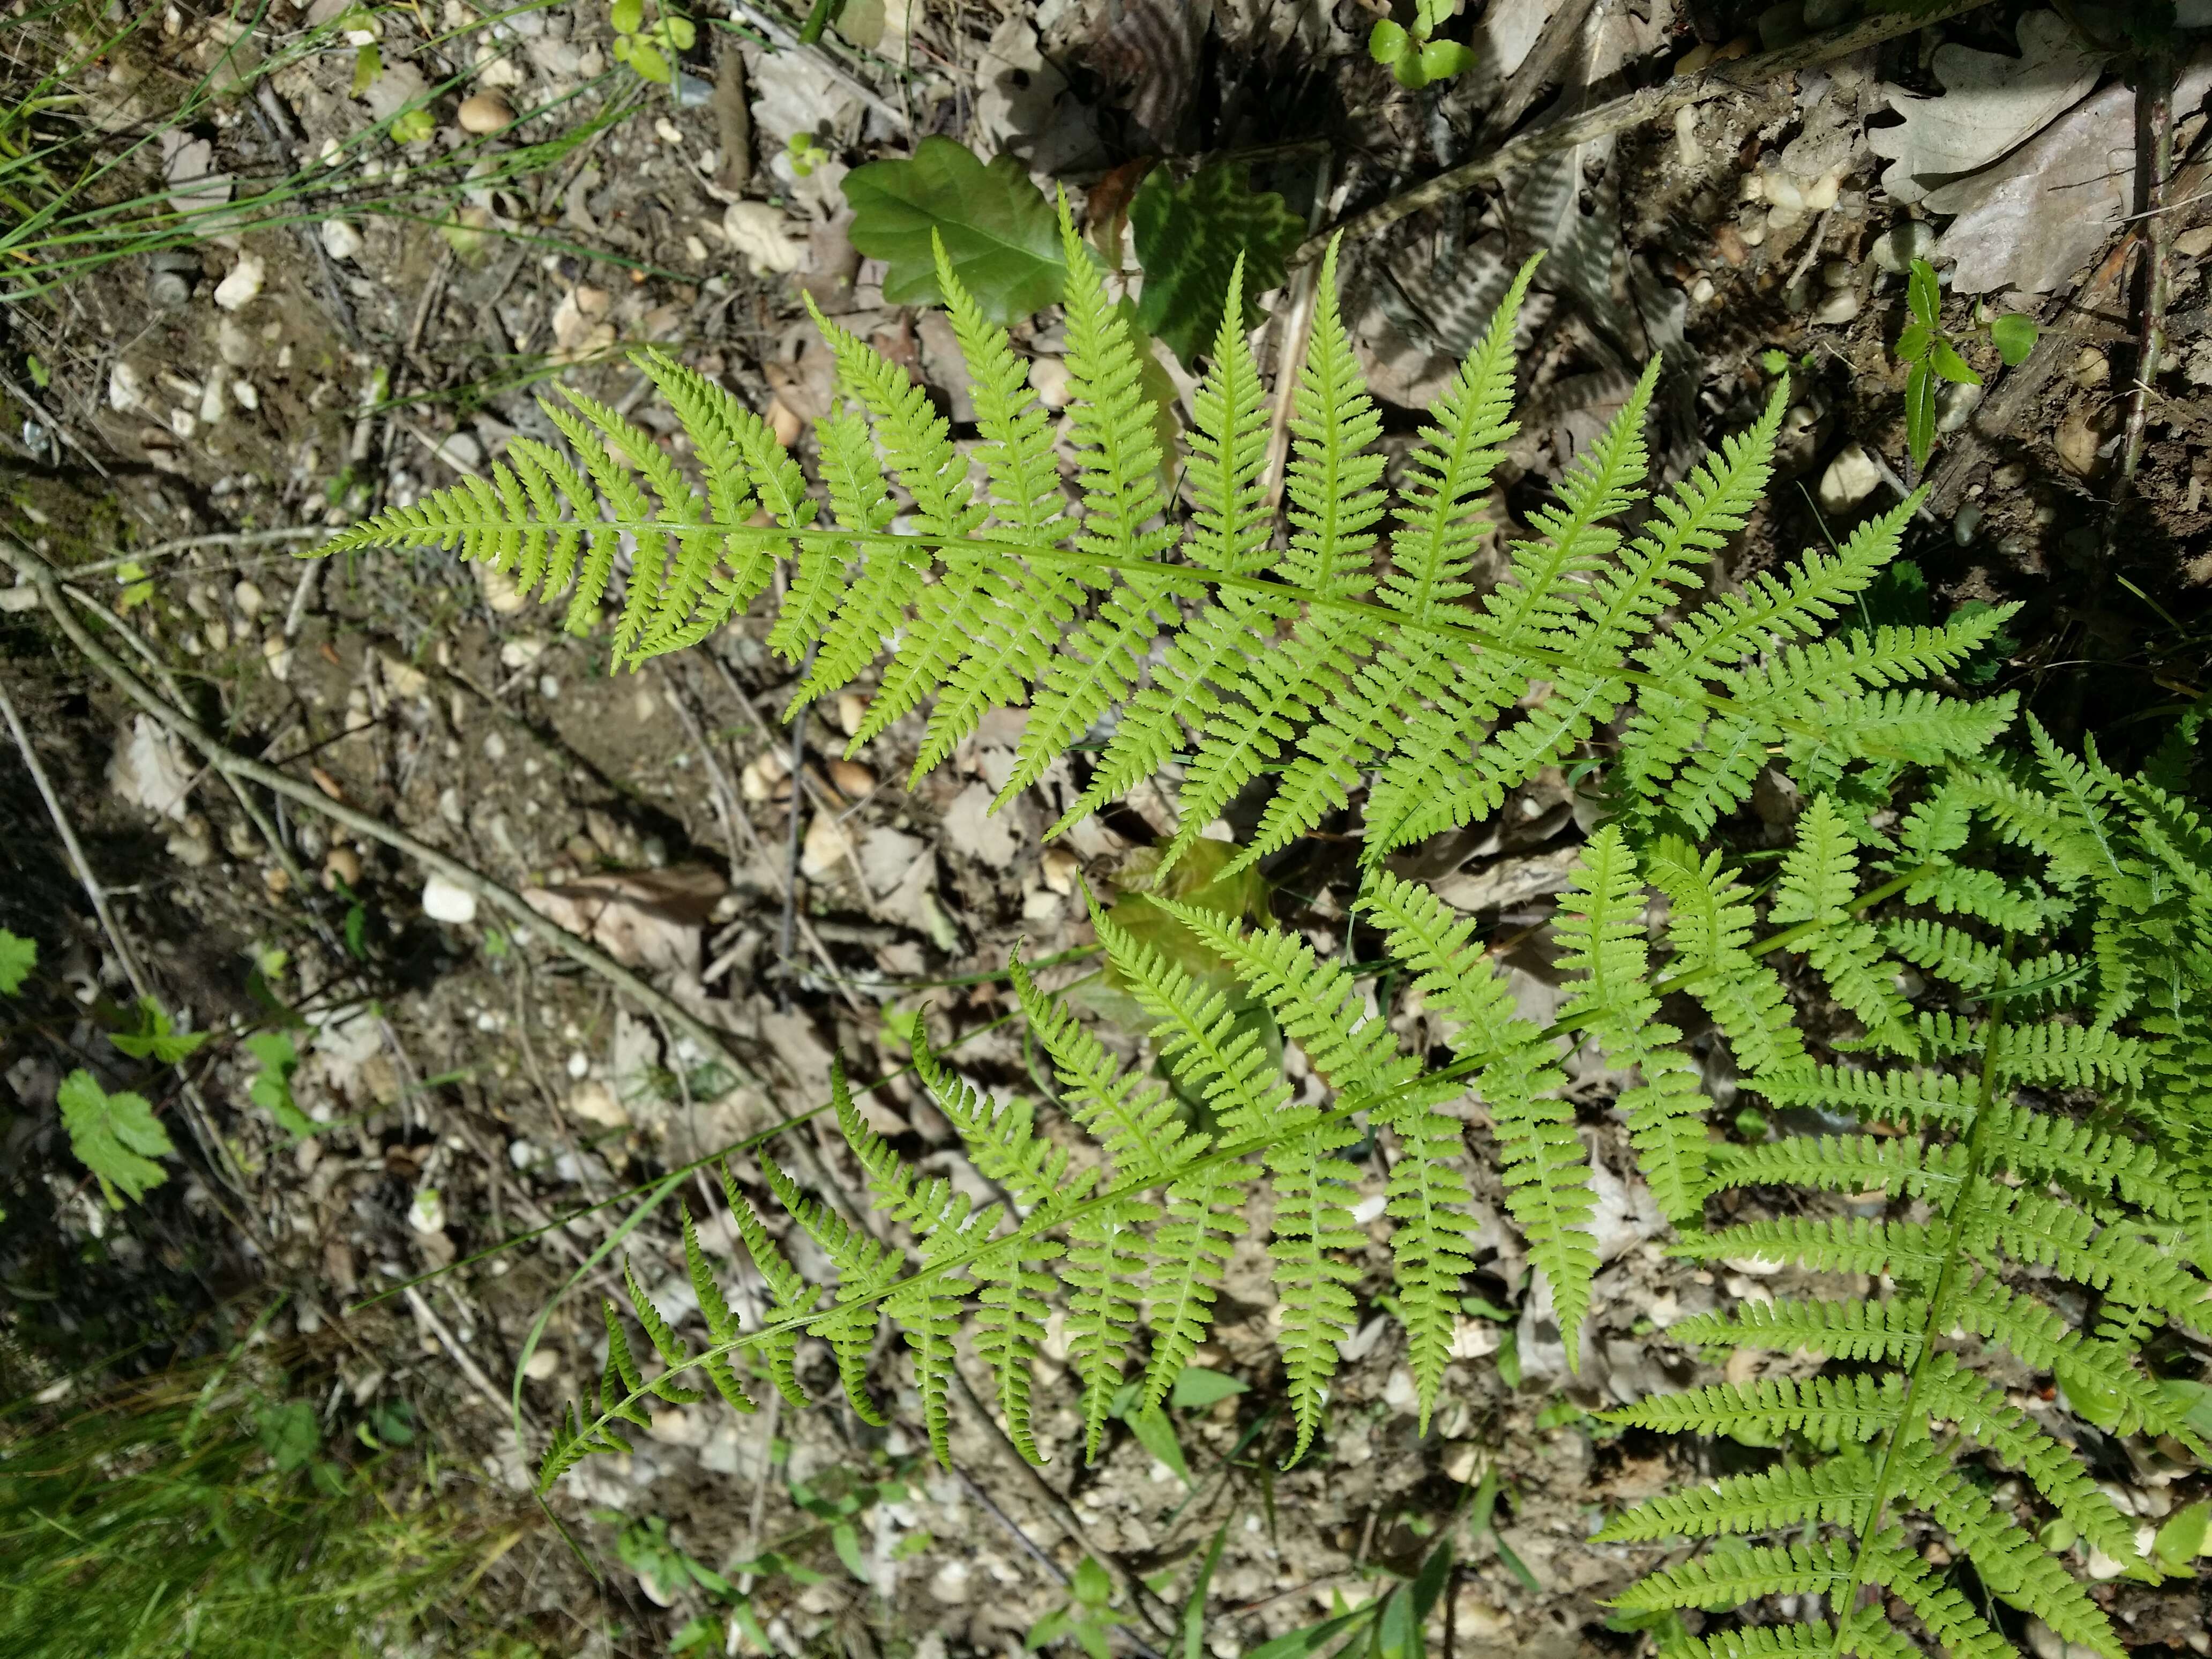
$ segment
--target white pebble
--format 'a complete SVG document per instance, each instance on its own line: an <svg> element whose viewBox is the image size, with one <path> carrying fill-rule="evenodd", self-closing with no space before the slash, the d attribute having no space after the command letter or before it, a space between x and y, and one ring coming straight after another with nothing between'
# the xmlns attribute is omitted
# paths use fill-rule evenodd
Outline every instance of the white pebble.
<svg viewBox="0 0 2212 1659"><path fill-rule="evenodd" d="M1954 534L1957 544L1963 548L1972 544L1984 515L1983 508L1978 503L1967 502L1960 507L1954 518Z"/></svg>
<svg viewBox="0 0 2212 1659"><path fill-rule="evenodd" d="M254 300L261 291L265 277L265 264L258 256L246 252L216 287L213 296L216 305L225 311L236 312Z"/></svg>
<svg viewBox="0 0 2212 1659"><path fill-rule="evenodd" d="M1830 464L1819 483L1817 496L1820 507L1827 514L1838 514L1849 512L1871 495L1882 480L1879 465L1863 447L1855 442L1846 446Z"/></svg>
<svg viewBox="0 0 2212 1659"><path fill-rule="evenodd" d="M591 1062L587 1055L581 1050L572 1050L568 1058L565 1067L572 1079L580 1079L588 1074Z"/></svg>
<svg viewBox="0 0 2212 1659"><path fill-rule="evenodd" d="M234 586L233 592L233 603L242 616L250 620L258 615L265 604L265 598L261 589L250 580L242 580Z"/></svg>
<svg viewBox="0 0 2212 1659"><path fill-rule="evenodd" d="M1861 297L1855 289L1843 288L1830 290L1814 312L1814 320L1819 324L1838 325L1850 322L1859 315L1862 308Z"/></svg>
<svg viewBox="0 0 2212 1659"><path fill-rule="evenodd" d="M422 897L424 913L434 921L462 926L474 921L477 908L477 901L474 892L434 872L426 880Z"/></svg>
<svg viewBox="0 0 2212 1659"><path fill-rule="evenodd" d="M353 259L362 252L365 243L361 233L343 219L331 218L322 222L319 236L325 252L334 259Z"/></svg>
<svg viewBox="0 0 2212 1659"><path fill-rule="evenodd" d="M1929 258L1934 252L1936 238L1934 229L1923 222L1906 220L1899 222L1875 240L1872 251L1875 263L1882 270L1893 275L1906 272L1914 260Z"/></svg>

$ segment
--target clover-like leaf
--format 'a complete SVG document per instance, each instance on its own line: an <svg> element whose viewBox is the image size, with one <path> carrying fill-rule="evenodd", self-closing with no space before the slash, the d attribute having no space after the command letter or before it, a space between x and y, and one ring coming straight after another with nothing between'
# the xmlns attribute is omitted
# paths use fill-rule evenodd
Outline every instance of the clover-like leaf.
<svg viewBox="0 0 2212 1659"><path fill-rule="evenodd" d="M1060 300L1066 275L1054 213L1018 158L1000 154L988 167L962 143L933 135L920 141L912 160L870 162L848 173L842 187L854 212L850 240L861 254L887 261L884 299L893 306L940 302L932 236L940 237L955 275L990 320L1009 325Z"/></svg>
<svg viewBox="0 0 2212 1659"><path fill-rule="evenodd" d="M133 1092L106 1093L89 1071L79 1068L61 1084L57 1098L74 1154L97 1177L111 1203L119 1209L123 1197L136 1201L148 1190L166 1182L167 1173L152 1159L173 1153L175 1148L144 1097Z"/></svg>
<svg viewBox="0 0 2212 1659"><path fill-rule="evenodd" d="M1990 325L1990 337L2005 366L2013 367L2023 362L2033 351L2039 335L2038 325L2031 318L2015 313L1997 317Z"/></svg>
<svg viewBox="0 0 2212 1659"><path fill-rule="evenodd" d="M1389 66L1395 66L1407 52L1412 45L1411 38L1405 28L1392 20L1386 18L1377 21L1370 32L1369 48L1372 61Z"/></svg>

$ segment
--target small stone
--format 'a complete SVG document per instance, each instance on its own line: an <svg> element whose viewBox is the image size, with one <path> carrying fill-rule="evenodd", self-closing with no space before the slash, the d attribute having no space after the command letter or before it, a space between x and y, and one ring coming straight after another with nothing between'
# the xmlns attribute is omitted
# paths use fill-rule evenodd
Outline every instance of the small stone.
<svg viewBox="0 0 2212 1659"><path fill-rule="evenodd" d="M1933 253L1937 238L1933 228L1921 221L1907 220L1898 222L1874 242L1871 254L1878 268L1891 274L1905 274L1915 260L1926 260Z"/></svg>
<svg viewBox="0 0 2212 1659"><path fill-rule="evenodd" d="M840 758L830 762L828 770L832 785L840 794L850 800L859 800L872 793L877 786L876 775L871 768L859 762Z"/></svg>
<svg viewBox="0 0 2212 1659"><path fill-rule="evenodd" d="M1072 376L1063 360L1054 357L1037 357L1031 362L1029 375L1030 384L1047 409L1059 409L1066 406L1072 398Z"/></svg>
<svg viewBox="0 0 2212 1659"><path fill-rule="evenodd" d="M1802 192L1803 204L1806 210L1814 213L1825 213L1836 205L1840 192L1841 175L1832 172L1811 181L1804 186Z"/></svg>
<svg viewBox="0 0 2212 1659"><path fill-rule="evenodd" d="M1991 477L1991 486L2000 490L2015 489L2024 483L2027 477L2027 469L2024 463L2008 461L1996 468Z"/></svg>
<svg viewBox="0 0 2212 1659"><path fill-rule="evenodd" d="M1850 261L1843 259L1831 259L1824 263L1820 270L1820 276L1823 284L1831 289L1851 287L1856 273L1855 268Z"/></svg>
<svg viewBox="0 0 2212 1659"><path fill-rule="evenodd" d="M1971 544L1984 516L1984 509L1976 502L1966 502L1960 507L1954 517L1953 532L1956 544L1962 548Z"/></svg>
<svg viewBox="0 0 2212 1659"><path fill-rule="evenodd" d="M424 914L435 921L463 926L474 921L478 904L475 893L435 872L428 878L422 890L422 900Z"/></svg>
<svg viewBox="0 0 2212 1659"><path fill-rule="evenodd" d="M2068 412L2054 436L2054 445L2063 467L2077 477L2087 478L2100 469L2099 450L2102 439L2087 408L2078 406Z"/></svg>
<svg viewBox="0 0 2212 1659"><path fill-rule="evenodd" d="M1481 1462L1480 1448L1474 1441L1461 1440L1448 1443L1444 1448L1441 1463L1442 1471L1449 1480L1462 1485L1472 1485L1477 1480Z"/></svg>
<svg viewBox="0 0 2212 1659"><path fill-rule="evenodd" d="M945 1564L930 1578L927 1588L930 1597L942 1606L962 1606L969 1600L970 1592L970 1571L967 1561L956 1559Z"/></svg>
<svg viewBox="0 0 2212 1659"><path fill-rule="evenodd" d="M167 837L165 848L170 855L189 868L203 868L212 860L214 848L210 828L206 819L197 812L187 817L181 826Z"/></svg>
<svg viewBox="0 0 2212 1659"><path fill-rule="evenodd" d="M810 879L820 881L842 869L853 846L850 836L834 814L817 812L807 830L801 849L800 872Z"/></svg>
<svg viewBox="0 0 2212 1659"><path fill-rule="evenodd" d="M2082 348L2069 368L2068 376L2077 387L2085 391L2106 384L2110 379L2110 363L2104 353L2094 346Z"/></svg>
<svg viewBox="0 0 2212 1659"><path fill-rule="evenodd" d="M535 663L546 647L544 641L531 638L518 638L504 641L501 647L500 658L502 667L512 670L526 668Z"/></svg>
<svg viewBox="0 0 2212 1659"><path fill-rule="evenodd" d="M234 586L232 597L234 605L241 616L250 621L258 616L265 603L265 597L260 588L250 580L242 580Z"/></svg>
<svg viewBox="0 0 2212 1659"><path fill-rule="evenodd" d="M569 1115L610 1128L627 1127L632 1121L625 1108L604 1081L587 1079L569 1091L562 1105Z"/></svg>
<svg viewBox="0 0 2212 1659"><path fill-rule="evenodd" d="M489 93L478 93L463 101L458 113L459 123L465 131L473 135L483 135L499 131L511 125L514 119L513 112L503 100Z"/></svg>
<svg viewBox="0 0 2212 1659"><path fill-rule="evenodd" d="M550 1379L560 1369L559 1355L554 1351L543 1346L533 1350L523 1368L525 1376L530 1380L542 1382Z"/></svg>
<svg viewBox="0 0 2212 1659"><path fill-rule="evenodd" d="M1771 208L1779 209L1793 213L1801 213L1805 206L1803 194L1797 182L1785 173L1778 170L1764 173L1765 198Z"/></svg>
<svg viewBox="0 0 2212 1659"><path fill-rule="evenodd" d="M2184 232L2176 237L2172 245L2175 252L2185 258L2197 258L2212 251L2212 226L2203 226Z"/></svg>
<svg viewBox="0 0 2212 1659"><path fill-rule="evenodd" d="M1936 430L1942 434L1954 433L1965 428L1984 397L1983 386L1945 381L1940 388L1936 398Z"/></svg>
<svg viewBox="0 0 2212 1659"><path fill-rule="evenodd" d="M538 682L538 690L540 696L548 701L554 701L559 698L562 690L562 683L556 676L549 673L539 676Z"/></svg>
<svg viewBox="0 0 2212 1659"><path fill-rule="evenodd" d="M496 568L487 563L478 562L471 567L489 608L497 614L512 614L520 611L528 602L510 573Z"/></svg>
<svg viewBox="0 0 2212 1659"><path fill-rule="evenodd" d="M838 728L848 737L856 736L867 714L868 702L861 694L851 691L839 693L836 706L836 719Z"/></svg>
<svg viewBox="0 0 2212 1659"><path fill-rule="evenodd" d="M1082 867L1081 860L1073 853L1062 848L1054 847L1045 849L1041 860L1041 877L1046 887L1064 898L1073 894Z"/></svg>
<svg viewBox="0 0 2212 1659"><path fill-rule="evenodd" d="M1821 301L1814 312L1814 321L1826 325L1840 325L1855 319L1860 313L1862 307L1861 297L1855 288L1832 289Z"/></svg>
<svg viewBox="0 0 2212 1659"><path fill-rule="evenodd" d="M237 312L255 299L261 291L266 275L264 262L257 255L247 252L241 254L237 262L218 284L213 296L216 305L225 311Z"/></svg>
<svg viewBox="0 0 2212 1659"><path fill-rule="evenodd" d="M1383 1397L1385 1404L1401 1413L1412 1413L1419 1403L1418 1388L1410 1370L1401 1365L1393 1369L1387 1380Z"/></svg>
<svg viewBox="0 0 2212 1659"><path fill-rule="evenodd" d="M1715 228L1712 238L1715 249L1730 265L1740 266L1747 259L1749 251L1742 237L1733 224L1723 222Z"/></svg>
<svg viewBox="0 0 2212 1659"><path fill-rule="evenodd" d="M1816 495L1821 510L1832 515L1849 513L1872 495L1881 481L1881 468L1874 458L1860 443L1848 444L1830 464L1821 477Z"/></svg>
<svg viewBox="0 0 2212 1659"><path fill-rule="evenodd" d="M365 243L361 233L343 219L331 218L323 222L320 229L320 240L325 249L332 259L345 260L355 258L363 249Z"/></svg>
<svg viewBox="0 0 2212 1659"><path fill-rule="evenodd" d="M257 410L259 404L258 390L251 380L242 378L232 380L230 389L232 398L241 409L250 411Z"/></svg>
<svg viewBox="0 0 2212 1659"><path fill-rule="evenodd" d="M440 1191L435 1187L426 1187L417 1194L410 1209L408 1218L410 1228L419 1234L428 1235L442 1232L446 1226L446 1216Z"/></svg>
<svg viewBox="0 0 2212 1659"><path fill-rule="evenodd" d="M331 848L324 861L325 888L332 891L340 883L349 888L357 886L362 880L362 865L358 853L350 848L340 846Z"/></svg>
<svg viewBox="0 0 2212 1659"><path fill-rule="evenodd" d="M1688 297L1692 304L1701 306L1711 303L1717 293L1715 285L1709 276L1698 276L1692 284L1688 291Z"/></svg>

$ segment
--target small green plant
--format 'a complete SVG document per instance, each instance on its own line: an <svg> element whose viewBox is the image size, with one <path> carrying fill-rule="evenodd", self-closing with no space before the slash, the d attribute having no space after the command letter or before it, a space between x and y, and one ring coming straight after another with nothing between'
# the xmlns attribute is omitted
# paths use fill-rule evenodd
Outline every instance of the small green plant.
<svg viewBox="0 0 2212 1659"><path fill-rule="evenodd" d="M130 1091L107 1092L89 1070L79 1067L61 1083L58 1104L75 1156L94 1174L111 1206L120 1210L125 1200L136 1201L167 1180L167 1173L154 1159L174 1154L175 1147L143 1096Z"/></svg>
<svg viewBox="0 0 2212 1659"><path fill-rule="evenodd" d="M1399 85L1411 91L1458 76L1474 66L1474 52L1461 43L1431 38L1458 9L1458 0L1398 0L1394 16L1377 21L1370 33L1368 50L1374 61L1389 67Z"/></svg>
<svg viewBox="0 0 2212 1659"><path fill-rule="evenodd" d="M35 939L20 936L4 928L0 928L0 995L14 996L19 993L37 964L39 951Z"/></svg>
<svg viewBox="0 0 2212 1659"><path fill-rule="evenodd" d="M1086 1555L1077 1567L1068 1584L1068 1599L1063 1605L1035 1622L1024 1636L1024 1649L1032 1652L1058 1641L1073 1639L1091 1659L1112 1659L1111 1635L1115 1627L1129 1621L1110 1606L1114 1585L1105 1568L1093 1558Z"/></svg>
<svg viewBox="0 0 2212 1659"><path fill-rule="evenodd" d="M817 167L828 157L828 151L812 134L802 131L793 133L787 141L786 149L794 173L800 178L810 177Z"/></svg>
<svg viewBox="0 0 2212 1659"><path fill-rule="evenodd" d="M645 0L613 0L610 19L615 35L613 55L643 79L666 86L672 83L675 61L693 46L696 38L696 25L668 0L656 0L654 20L647 23Z"/></svg>
<svg viewBox="0 0 2212 1659"><path fill-rule="evenodd" d="M1910 268L1907 293L1909 319L1896 344L1898 360L1910 365L1906 392L1907 443L1915 469L1925 469L1937 434L1937 380L1979 386L1983 376L1967 362L1959 348L1960 339L1946 331L1941 319L1942 292L1936 271L1927 261L1914 260ZM1986 336L2007 367L2017 366L2029 356L2039 337L2034 320L2015 313L1985 317L1978 299L1968 333Z"/></svg>

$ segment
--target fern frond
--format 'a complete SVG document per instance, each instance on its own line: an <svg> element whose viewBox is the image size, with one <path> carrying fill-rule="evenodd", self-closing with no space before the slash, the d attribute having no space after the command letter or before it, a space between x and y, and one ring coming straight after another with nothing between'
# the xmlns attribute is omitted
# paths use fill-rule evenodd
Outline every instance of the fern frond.
<svg viewBox="0 0 2212 1659"><path fill-rule="evenodd" d="M1734 1607L1769 1595L1807 1595L1822 1598L1853 1578L1854 1557L1847 1542L1823 1538L1811 1542L1765 1546L1744 1546L1714 1551L1645 1577L1612 1600L1611 1605L1626 1612L1650 1612L1673 1608Z"/></svg>
<svg viewBox="0 0 2212 1659"><path fill-rule="evenodd" d="M1140 663L1160 625L1176 621L1172 581L1146 568L1175 539L1170 528L1146 528L1165 507L1160 481L1162 455L1141 380L1139 351L1127 319L1107 296L1099 270L1076 231L1063 193L1058 207L1067 275L1066 294L1071 422L1079 469L1077 483L1083 509L1073 545L1081 552L1118 562L1094 615L1060 641L1036 691L1012 772L997 799L1000 805L1029 786L1112 704L1125 699L1138 678Z"/></svg>
<svg viewBox="0 0 2212 1659"><path fill-rule="evenodd" d="M726 1350L739 1341L740 1330L702 1252L688 1204L680 1206L683 1240L686 1269L714 1347ZM702 1367L723 1400L738 1413L750 1413L758 1408L738 1379L726 1352L708 1352L702 1359Z"/></svg>
<svg viewBox="0 0 2212 1659"><path fill-rule="evenodd" d="M1824 975L1835 998L1875 1032L1899 1026L1910 1013L1894 985L1896 969L1883 957L1879 933L1856 915L1857 856L1853 838L1830 795L1817 796L1800 820L1796 838L1784 859L1770 917L1777 924L1808 923L1816 930L1803 945L1807 959Z"/></svg>
<svg viewBox="0 0 2212 1659"><path fill-rule="evenodd" d="M1483 337L1435 406L1407 465L1403 515L1391 541L1391 568L1376 590L1381 602L1413 625L1386 637L1380 653L1318 708L1244 857L1249 861L1278 848L1348 803L1361 770L1377 752L1391 747L1420 706L1447 692L1454 678L1474 667L1474 650L1460 635L1417 624L1457 615L1457 602L1468 593L1473 550L1488 526L1475 510L1517 425L1509 418L1514 371L1512 346L1518 311L1538 259L1531 258L1510 285ZM1371 842L1364 853L1370 866L1381 854Z"/></svg>
<svg viewBox="0 0 2212 1659"><path fill-rule="evenodd" d="M1045 411L1028 389L1026 366L1012 351L1006 330L988 320L955 272L940 240L933 233L939 285L970 380L982 461L989 485L991 520L980 528L981 539L947 556L945 578L926 592L919 629L932 635L960 641L961 656L945 670L913 771L917 781L945 758L988 710L1022 699L1042 676L1081 599L1081 587L1067 569L1043 558L1030 562L989 547L994 540L1048 546L1057 543L1063 526L1058 466Z"/></svg>
<svg viewBox="0 0 2212 1659"><path fill-rule="evenodd" d="M716 1164L724 1195L736 1230L775 1308L788 1313L810 1312L819 1304L820 1292L805 1282L769 1234L760 1215L738 1188L726 1161ZM787 1402L800 1409L811 1403L795 1374L798 1333L787 1326L772 1322L759 1340L771 1380Z"/></svg>
<svg viewBox="0 0 2212 1659"><path fill-rule="evenodd" d="M1905 1398L1901 1379L1893 1374L1881 1377L1863 1374L1839 1377L1764 1378L1741 1384L1715 1384L1675 1395L1654 1395L1606 1415L1606 1420L1667 1433L1727 1434L1746 1430L1769 1441L1786 1431L1805 1434L1821 1444L1836 1445L1868 1441L1898 1421Z"/></svg>
<svg viewBox="0 0 2212 1659"><path fill-rule="evenodd" d="M1775 1531L1821 1522L1839 1525L1856 1534L1863 1530L1875 1500L1878 1483L1873 1462L1855 1448L1810 1468L1790 1465L1735 1476L1681 1492L1656 1495L1615 1518L1592 1537L1594 1542L1650 1542L1676 1536L1710 1537Z"/></svg>
<svg viewBox="0 0 2212 1659"><path fill-rule="evenodd" d="M1907 1367L1918 1358L1923 1342L1928 1306L1924 1298L1907 1295L1882 1299L1745 1302L1733 1310L1694 1316L1668 1328L1674 1340L1720 1349L1753 1348L1780 1353L1802 1352L1854 1361L1884 1361Z"/></svg>
<svg viewBox="0 0 2212 1659"><path fill-rule="evenodd" d="M1242 321L1243 263L1239 255L1208 371L1194 398L1189 476L1194 504L1186 553L1200 569L1237 577L1259 571L1270 557L1264 483L1270 420L1265 394ZM1252 661L1273 644L1275 621L1288 610L1243 587L1218 588L1175 636L1146 684L1127 704L1088 787L1048 835L1055 836L1157 771L1168 757L1224 703Z"/></svg>
<svg viewBox="0 0 2212 1659"><path fill-rule="evenodd" d="M1729 1042L1731 1051L1743 1069L1758 1075L1795 1065L1803 1054L1803 1041L1791 1018L1787 994L1780 978L1747 950L1756 924L1750 897L1735 872L1723 870L1718 852L1700 858L1688 844L1673 836L1661 836L1645 858L1645 874L1668 898L1667 932L1674 956L1670 982L1701 1003Z"/></svg>
<svg viewBox="0 0 2212 1659"><path fill-rule="evenodd" d="M861 1421L880 1427L887 1423L867 1391L866 1375L878 1322L878 1302L896 1280L901 1262L897 1253L866 1236L819 1200L803 1194L791 1176L772 1159L762 1159L762 1170L779 1203L826 1254L839 1271L836 1306L818 1317L812 1328L830 1344L847 1400ZM909 1308L907 1314L927 1339L928 1333L921 1310Z"/></svg>
<svg viewBox="0 0 2212 1659"><path fill-rule="evenodd" d="M1449 1039L1462 1061L1480 1063L1475 1091L1489 1108L1509 1212L1528 1240L1530 1259L1547 1277L1571 1364L1579 1365L1579 1327L1598 1261L1590 1221L1595 1205L1586 1152L1576 1133L1573 1109L1554 1092L1564 1084L1554 1048L1538 1027L1517 1016L1509 989L1492 971L1486 953L1473 942L1474 922L1453 914L1431 891L1380 871L1367 888L1367 903L1386 933L1391 954L1412 969L1417 994L1459 1025Z"/></svg>

